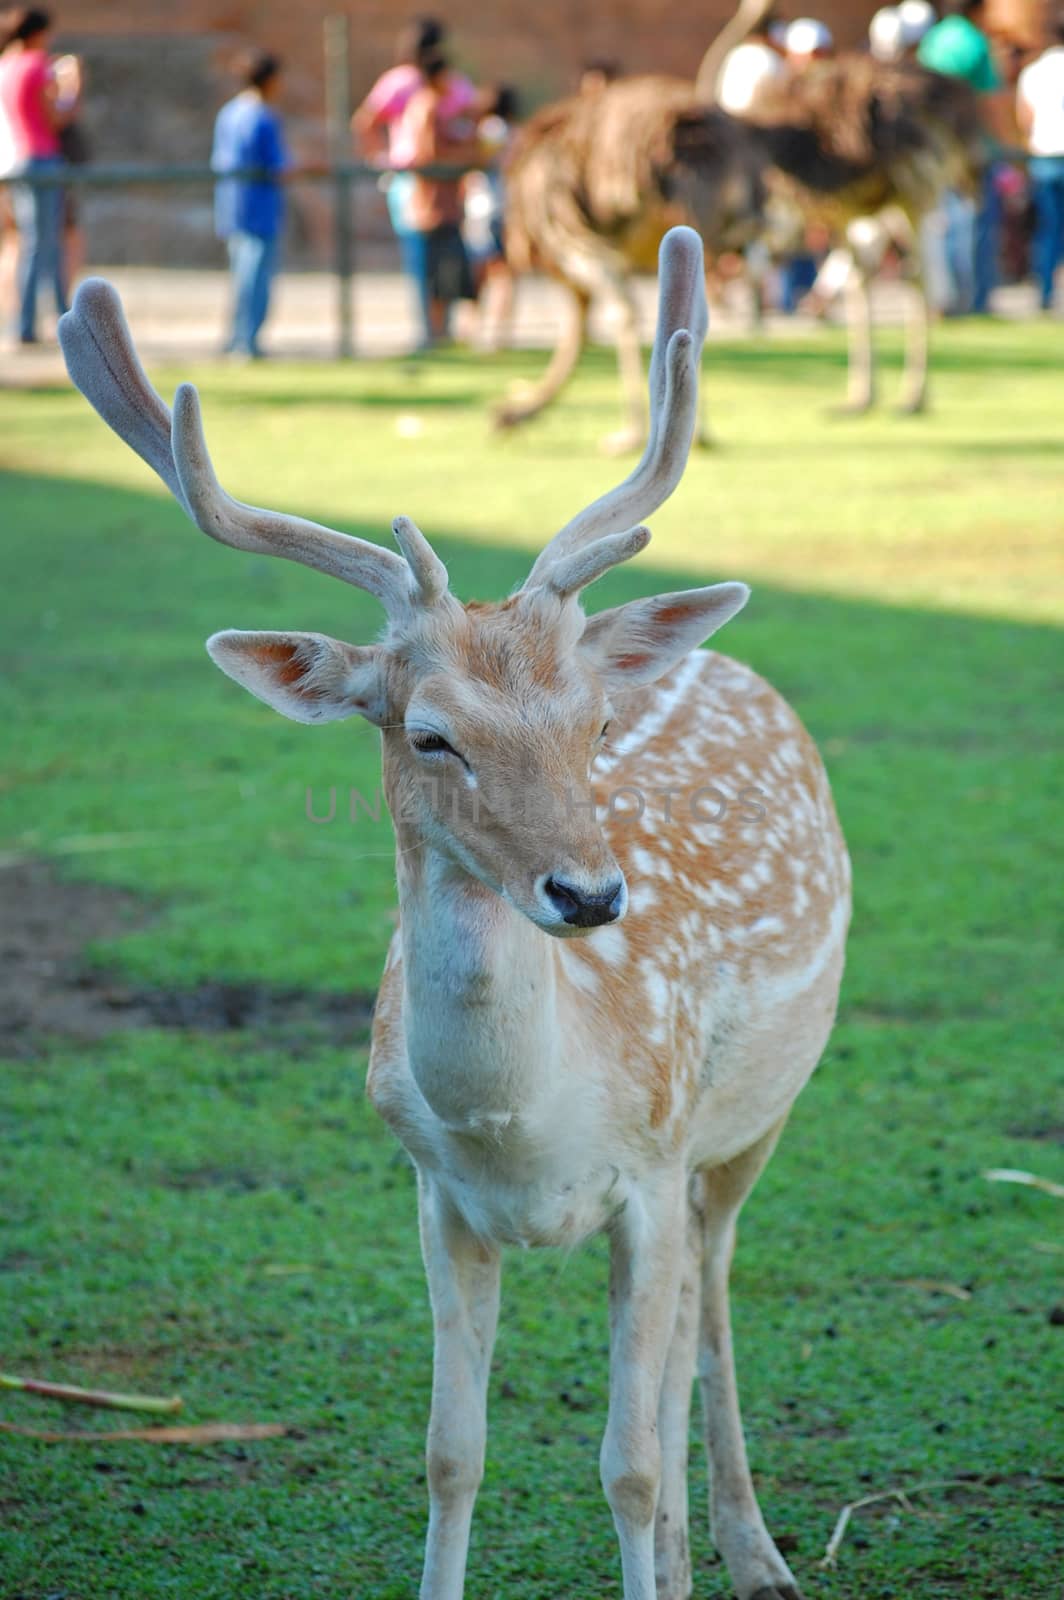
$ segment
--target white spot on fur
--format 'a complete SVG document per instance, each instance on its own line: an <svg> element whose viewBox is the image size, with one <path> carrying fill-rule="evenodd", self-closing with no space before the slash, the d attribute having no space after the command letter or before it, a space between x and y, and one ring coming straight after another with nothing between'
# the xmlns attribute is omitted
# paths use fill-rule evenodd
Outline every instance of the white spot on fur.
<svg viewBox="0 0 1064 1600"><path fill-rule="evenodd" d="M592 936L595 954L608 965L620 966L627 956L627 940L621 927L613 925L600 929Z"/></svg>

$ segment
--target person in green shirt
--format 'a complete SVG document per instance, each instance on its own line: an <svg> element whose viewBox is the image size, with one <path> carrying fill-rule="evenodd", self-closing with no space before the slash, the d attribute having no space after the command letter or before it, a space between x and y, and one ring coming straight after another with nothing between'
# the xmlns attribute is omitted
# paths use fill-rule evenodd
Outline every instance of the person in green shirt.
<svg viewBox="0 0 1064 1600"><path fill-rule="evenodd" d="M955 311L988 312L990 295L997 282L1001 223L1001 206L992 163L984 171L982 192L973 217L971 203L964 197L953 193L946 198L946 251L956 290ZM987 7L984 0L947 0L945 17L925 34L918 48L917 59L924 68L967 81L985 101L985 117L988 135L1005 135L999 105L1004 85L983 25Z"/></svg>
<svg viewBox="0 0 1064 1600"><path fill-rule="evenodd" d="M985 12L985 0L964 0L927 32L918 48L917 59L923 66L946 75L962 78L980 93L992 93L1002 88L1002 80L994 61L989 40L980 25Z"/></svg>

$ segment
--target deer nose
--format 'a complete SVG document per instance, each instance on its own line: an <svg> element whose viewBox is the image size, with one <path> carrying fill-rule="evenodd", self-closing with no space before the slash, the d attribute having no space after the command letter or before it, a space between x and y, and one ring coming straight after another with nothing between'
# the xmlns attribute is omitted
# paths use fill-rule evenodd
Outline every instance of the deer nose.
<svg viewBox="0 0 1064 1600"><path fill-rule="evenodd" d="M543 888L548 901L561 915L567 924L580 927L595 927L613 922L621 916L625 908L627 898L625 880L621 875L611 880L601 888L590 891L560 877L552 876L545 881Z"/></svg>

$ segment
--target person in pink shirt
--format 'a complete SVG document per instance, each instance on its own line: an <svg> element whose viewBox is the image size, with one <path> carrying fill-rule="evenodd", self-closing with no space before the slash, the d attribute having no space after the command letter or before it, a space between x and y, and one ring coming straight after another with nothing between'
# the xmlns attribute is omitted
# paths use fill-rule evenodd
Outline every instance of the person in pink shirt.
<svg viewBox="0 0 1064 1600"><path fill-rule="evenodd" d="M32 178L62 165L60 133L76 112L77 99L62 101L47 46L52 20L46 11L26 7L9 16L0 59L0 108L14 146L15 170L26 181L13 185L13 201L19 240L17 279L19 306L17 336L23 345L37 342L36 317L38 287L42 278L51 278L58 314L67 309L61 242L62 192L58 187L37 187Z"/></svg>
<svg viewBox="0 0 1064 1600"><path fill-rule="evenodd" d="M427 16L408 23L398 38L395 65L380 76L352 118L352 130L365 157L390 169L386 192L389 215L398 241L403 268L415 287L421 323L421 348L428 348L434 341L427 253L424 233L414 226L411 212L414 201L415 177L407 169L416 164L416 146L406 108L425 84L423 65L440 56L447 29L443 22ZM467 114L476 99L476 89L466 77L449 69L440 114L445 121Z"/></svg>

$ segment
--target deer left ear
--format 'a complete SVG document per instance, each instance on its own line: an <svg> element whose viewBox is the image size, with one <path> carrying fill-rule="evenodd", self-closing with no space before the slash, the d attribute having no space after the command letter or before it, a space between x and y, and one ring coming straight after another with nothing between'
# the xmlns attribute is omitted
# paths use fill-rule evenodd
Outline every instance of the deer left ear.
<svg viewBox="0 0 1064 1600"><path fill-rule="evenodd" d="M602 679L608 692L618 692L655 681L728 621L745 605L751 590L741 582L729 582L714 586L669 594L632 602L590 617L578 647Z"/></svg>
<svg viewBox="0 0 1064 1600"><path fill-rule="evenodd" d="M282 715L303 723L317 723L361 715L378 725L388 720L386 710L386 654L379 647L357 647L314 633L248 632L229 630L214 634L207 642L208 653L220 669Z"/></svg>

